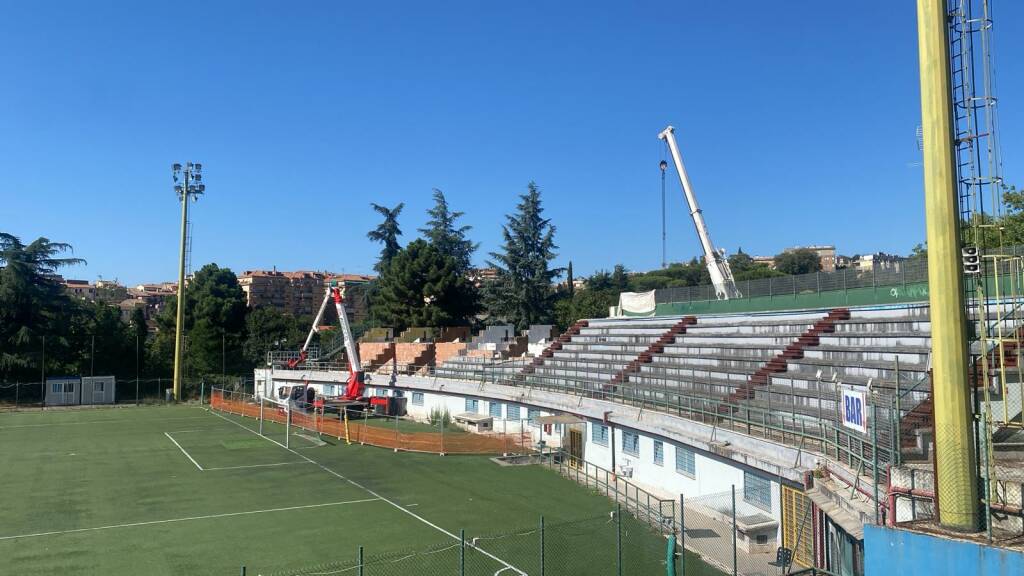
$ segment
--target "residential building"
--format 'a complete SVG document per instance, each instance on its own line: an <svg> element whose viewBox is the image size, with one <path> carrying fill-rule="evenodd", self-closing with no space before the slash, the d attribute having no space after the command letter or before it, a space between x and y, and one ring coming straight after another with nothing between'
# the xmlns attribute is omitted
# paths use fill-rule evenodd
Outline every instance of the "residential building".
<svg viewBox="0 0 1024 576"><path fill-rule="evenodd" d="M854 256L851 260L850 267L854 268L862 272L877 272L889 270L899 270L906 257L880 252L878 253Z"/></svg>
<svg viewBox="0 0 1024 576"><path fill-rule="evenodd" d="M804 249L805 250L810 250L816 253L819 259L821 272L830 272L835 271L837 262L836 250L834 245L809 245L807 246L798 246L785 249L786 252Z"/></svg>
<svg viewBox="0 0 1024 576"><path fill-rule="evenodd" d="M70 279L66 279L62 281L65 289L71 297L92 301L95 300L97 293L97 287L85 280Z"/></svg>
<svg viewBox="0 0 1024 576"><path fill-rule="evenodd" d="M284 272L274 269L270 271L262 270L249 270L239 277L239 283L246 296L248 306L252 308L263 306L271 306L287 313L297 316L314 316L320 306L327 283L332 281L339 282L346 290L346 306L354 322L366 318L369 311L364 292L359 287L368 283L375 277L361 274L333 274L325 272L302 271Z"/></svg>

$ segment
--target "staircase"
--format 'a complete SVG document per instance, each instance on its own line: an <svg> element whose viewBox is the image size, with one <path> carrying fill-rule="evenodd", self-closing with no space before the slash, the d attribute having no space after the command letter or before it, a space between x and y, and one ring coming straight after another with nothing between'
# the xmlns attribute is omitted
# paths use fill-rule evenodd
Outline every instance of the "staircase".
<svg viewBox="0 0 1024 576"><path fill-rule="evenodd" d="M686 333L686 327L697 323L697 318L693 316L686 316L668 330L655 342L642 352L625 367L621 370L604 386L606 390L614 390L617 385L628 381L629 374L639 373L642 364L651 363L654 354L663 353L666 345L675 343L677 336Z"/></svg>
<svg viewBox="0 0 1024 576"><path fill-rule="evenodd" d="M754 399L756 386L764 386L768 384L772 374L786 372L788 368L788 360L803 358L803 352L807 347L820 345L820 333L835 333L835 326L837 322L850 319L850 311L846 308L834 308L825 317L817 321L781 352L773 357L749 377L747 381L728 396L726 400L733 403L743 400Z"/></svg>
<svg viewBox="0 0 1024 576"><path fill-rule="evenodd" d="M582 319L576 322L572 325L554 341L549 344L540 354L534 357L530 364L523 367L521 374L531 374L535 372L537 366L543 365L545 359L552 357L555 351L559 350L575 336L579 334L582 329L588 327L588 320Z"/></svg>
<svg viewBox="0 0 1024 576"><path fill-rule="evenodd" d="M386 347L380 352L371 358L361 358L362 367L366 371L370 371L380 367L392 361L395 356L395 345L393 344Z"/></svg>

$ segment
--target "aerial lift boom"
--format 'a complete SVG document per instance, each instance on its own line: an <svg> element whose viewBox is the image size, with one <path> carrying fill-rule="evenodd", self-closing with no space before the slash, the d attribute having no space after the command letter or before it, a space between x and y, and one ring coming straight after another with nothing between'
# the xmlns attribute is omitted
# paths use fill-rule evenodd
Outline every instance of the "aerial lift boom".
<svg viewBox="0 0 1024 576"><path fill-rule="evenodd" d="M324 298L315 317L310 331L301 349L300 354L297 358L290 359L287 364L289 369L294 369L303 363L308 357L308 349L313 337L319 330L320 323L328 303L331 299L331 290L325 290Z"/></svg>
<svg viewBox="0 0 1024 576"><path fill-rule="evenodd" d="M725 300L742 297L735 283L724 250L716 250L711 241L708 230L703 218L702 212L697 203L674 136L674 130L673 126L669 126L657 136L666 142L670 150L677 172L704 254L704 258L711 280L716 292L717 299Z"/></svg>
<svg viewBox="0 0 1024 576"><path fill-rule="evenodd" d="M363 396L365 379L362 369L357 348L352 334L344 307L344 299L343 290L337 286L332 286L329 291L334 300L342 332L349 363L349 375L348 384L344 395L344 399L356 399Z"/></svg>

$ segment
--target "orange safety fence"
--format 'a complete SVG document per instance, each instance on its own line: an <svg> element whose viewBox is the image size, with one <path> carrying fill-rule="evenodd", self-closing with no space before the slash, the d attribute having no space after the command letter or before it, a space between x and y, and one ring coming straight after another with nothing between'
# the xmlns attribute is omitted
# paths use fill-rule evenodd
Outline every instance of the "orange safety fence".
<svg viewBox="0 0 1024 576"><path fill-rule="evenodd" d="M532 439L531 434L526 431L515 434L491 433L484 434L466 433L446 434L442 432L406 432L352 420L348 422L348 433L346 437L346 424L340 417L326 417L323 413L292 410L291 415L291 425L301 429L342 439L347 439L351 442L398 450L444 454L505 454L529 451ZM260 419L260 406L248 395L244 395L249 399L227 398L222 390L214 390L210 398L211 409L256 419ZM275 406L263 408L263 419L282 424L287 423L287 415Z"/></svg>

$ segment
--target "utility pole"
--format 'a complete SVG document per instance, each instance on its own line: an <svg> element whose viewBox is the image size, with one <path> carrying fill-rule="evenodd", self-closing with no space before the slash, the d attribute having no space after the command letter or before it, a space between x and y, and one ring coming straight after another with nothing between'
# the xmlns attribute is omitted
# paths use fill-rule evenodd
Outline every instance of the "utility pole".
<svg viewBox="0 0 1024 576"><path fill-rule="evenodd" d="M190 197L195 201L205 190L205 185L201 183L201 164L189 162L183 167L179 162L172 165L172 174L174 182L174 189L182 205L181 222L181 237L177 297L175 352L173 390L175 401L181 401L182 379L182 359L184 344L184 316L183 312L184 304L185 268L188 228L188 201Z"/></svg>

